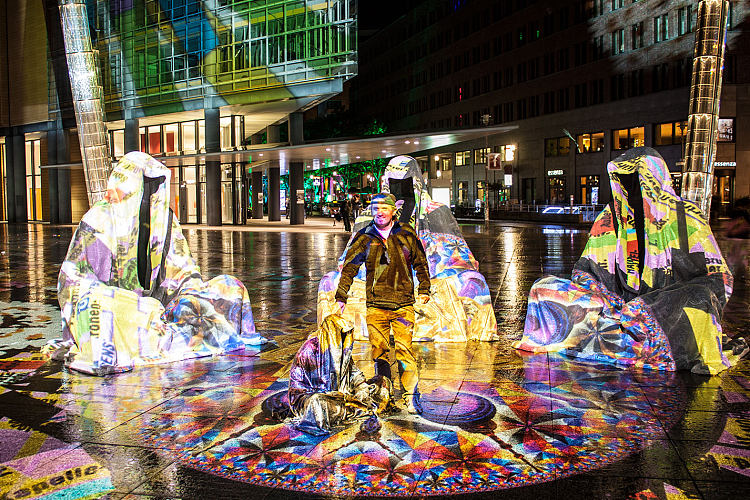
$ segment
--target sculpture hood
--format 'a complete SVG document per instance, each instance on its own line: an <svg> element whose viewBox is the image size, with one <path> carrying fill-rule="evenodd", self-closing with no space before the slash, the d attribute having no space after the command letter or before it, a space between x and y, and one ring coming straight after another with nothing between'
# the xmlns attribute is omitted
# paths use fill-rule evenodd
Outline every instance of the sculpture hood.
<svg viewBox="0 0 750 500"><path fill-rule="evenodd" d="M662 157L652 148L634 148L607 164L612 192L612 202L597 218L591 230L591 237L581 257L595 262L616 278L615 292L638 295L662 287L675 280L685 280L689 276L681 276L684 259L695 261L699 273L725 274L725 301L732 292L731 275L710 229L702 214L696 205L679 197L673 189L669 171ZM680 241L680 226L683 222L688 236L687 241ZM675 269L675 260L680 261Z"/></svg>

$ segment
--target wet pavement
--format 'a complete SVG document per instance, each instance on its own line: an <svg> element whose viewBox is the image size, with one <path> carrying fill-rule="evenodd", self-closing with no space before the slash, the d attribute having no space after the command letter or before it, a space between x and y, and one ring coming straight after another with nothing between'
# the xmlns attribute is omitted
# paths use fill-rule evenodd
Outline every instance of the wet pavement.
<svg viewBox="0 0 750 500"><path fill-rule="evenodd" d="M397 412L384 418L379 433L366 434L358 422L324 437L312 437L277 419L273 404L285 390L290 360L315 324L317 288L320 278L334 267L349 235L337 230L319 231L312 227L290 231L269 224L242 230L218 230L189 226L182 229L205 278L226 273L240 277L249 289L258 331L272 341L259 350L148 367L109 377L93 377L71 372L39 355L39 347L61 333L55 281L74 228L37 225L0 225L0 486L8 475L7 464L22 465L30 478L27 488L1 491L11 498L34 496L67 474L71 482L88 480L89 493L113 485L109 498L171 497L192 498L306 498L314 496L423 496L467 493L474 497L553 498L750 498L750 361L714 377L615 369L544 355L520 355L509 346L522 332L528 288L544 273L568 276L586 241L587 229L509 223L461 226L491 290L502 341L490 343L416 344L425 412L419 417ZM724 328L732 335L750 333L750 276L736 272L735 294L726 309ZM731 266L739 272L750 247L746 241L720 241ZM367 344L357 343L355 359L368 377L372 372Z"/></svg>

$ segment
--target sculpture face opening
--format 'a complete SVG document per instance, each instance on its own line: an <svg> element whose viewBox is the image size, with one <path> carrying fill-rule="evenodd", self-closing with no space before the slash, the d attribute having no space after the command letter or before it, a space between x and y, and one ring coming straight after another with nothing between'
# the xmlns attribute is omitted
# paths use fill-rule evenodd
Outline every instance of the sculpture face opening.
<svg viewBox="0 0 750 500"><path fill-rule="evenodd" d="M388 178L390 193L394 195L398 203L400 201L402 202L401 211L401 215L399 218L399 222L408 224L413 214L416 203L415 201L414 184L412 177L406 177L401 179L393 178Z"/></svg>

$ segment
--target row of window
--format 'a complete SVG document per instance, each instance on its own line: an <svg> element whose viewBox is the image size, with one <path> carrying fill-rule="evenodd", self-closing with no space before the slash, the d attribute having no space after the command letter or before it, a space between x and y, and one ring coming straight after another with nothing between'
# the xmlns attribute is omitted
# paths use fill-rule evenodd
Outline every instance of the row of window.
<svg viewBox="0 0 750 500"><path fill-rule="evenodd" d="M372 95L374 102L403 93L466 67L484 62L491 57L513 48L513 34L508 34L494 38L494 49L491 53L491 43L487 41L451 58L436 62L422 72L418 72L417 77L404 78L391 84L387 89L375 91L378 95ZM518 64L515 70L508 68L502 71L495 72L493 80L495 90L512 85L519 83L556 72L570 69L570 47L565 47L544 55L542 60L538 57ZM695 22L696 9L690 5L678 8L675 12L664 13L652 19L653 28L652 33L654 43L659 43L672 37L670 29L670 18L676 18L677 29L676 34L680 36L693 31ZM417 57L407 57L408 51L404 51L400 57L392 58L379 64L368 64L369 71L363 73L363 81L379 82L379 75L397 72L406 65L428 55L427 42L414 49ZM602 34L589 41L579 42L573 46L574 65L577 66L601 59L605 54L605 42ZM625 28L618 28L610 33L610 53L614 55L625 53L627 44ZM630 47L634 50L644 47L646 28L642 20L629 27ZM448 29L448 35L438 34L435 39L440 41L433 49L438 50L450 45L451 39ZM734 2L730 2L730 27L735 26L734 13ZM528 38L526 26L519 29L521 38ZM586 6L585 11L601 14L600 9ZM489 91L489 84L482 86L482 92ZM588 5L596 2L582 2Z"/></svg>
<svg viewBox="0 0 750 500"><path fill-rule="evenodd" d="M541 115L567 111L572 108L578 108L645 95L649 81L651 92L655 92L688 86L692 75L692 61L689 57L673 61L671 65L665 63L653 66L650 71L639 69L623 74L611 76L607 86L604 79L598 79L568 87L494 106L492 116L492 122L498 124L536 117ZM470 87L466 81L464 85L446 89L410 102L408 106L393 106L386 119L395 120L465 100L476 96L472 91L478 88L481 94L488 84L489 76L476 79ZM464 127L481 125L479 119L471 120L471 116L479 116L490 111L481 110L471 113L463 113L452 119L434 120L430 126L442 128L441 120L448 127L453 126ZM733 83L736 79L736 57L728 54L723 67L723 78L725 83ZM604 93L608 87L609 93Z"/></svg>
<svg viewBox="0 0 750 500"><path fill-rule="evenodd" d="M687 131L687 121L678 121L654 124L654 137L653 142L655 146L678 145L683 144ZM645 127L636 127L612 130L612 150L622 150L645 145ZM577 134L575 143L577 153L585 153L603 151L605 147L605 136L604 132ZM571 148L571 137L566 137L545 138L545 157L567 156ZM718 140L720 142L734 142L734 118L729 118L720 118Z"/></svg>
<svg viewBox="0 0 750 500"><path fill-rule="evenodd" d="M140 150L155 156L181 154L191 154L201 151L205 151L205 120L202 119L143 127L139 127L139 140ZM243 145L245 136L244 127L244 116L238 115L220 117L220 147L222 151L235 149ZM112 158L119 158L125 154L124 129L110 131L110 153Z"/></svg>
<svg viewBox="0 0 750 500"><path fill-rule="evenodd" d="M515 72L513 68L506 68L442 90L421 98L423 102L411 101L408 114L419 113L476 97L542 76L539 70L539 57L517 64ZM609 97L612 101L646 94L648 76L650 76L650 91L655 92L688 86L692 76L692 57L686 57L652 66L650 70L642 68L611 76ZM574 85L574 107L580 107L599 104L606 102L604 79L599 79ZM374 103L397 95L416 82L420 84L426 82L426 71L397 80L388 87L382 87L371 96ZM544 103L543 114L569 110L569 89L562 89L557 92L547 92L543 97ZM723 82L728 83L736 83L736 55L728 54L725 58L723 68ZM560 55L568 49L560 49L558 60L567 67L567 60ZM548 54L543 59L546 68L548 61ZM514 118L506 118L502 121L512 121Z"/></svg>
<svg viewBox="0 0 750 500"><path fill-rule="evenodd" d="M495 55L522 46L527 42L540 39L569 27L569 7L564 6L557 10L547 9L542 19L533 21L518 28L515 33L509 33L495 39ZM457 24L454 28L433 38L430 43L430 52L442 49L444 44L442 39L446 39L445 45L450 44L451 32L455 41L466 37L490 24L489 11L475 13L471 28L468 20ZM573 23L577 24L597 17L606 13L605 0L583 0L575 4L573 14ZM691 4L677 8L676 14L677 37L693 31L696 9ZM654 44L669 38L669 14L665 13L653 18L654 32ZM736 1L729 1L728 26L731 30L737 26ZM615 11L625 6L625 0L611 0L611 11ZM495 8L494 22L498 21L500 17L498 11L511 2L498 2ZM640 44L632 48L642 48L643 22L637 27ZM412 31L416 32L429 26L419 22ZM503 12L503 17L511 14L514 10L506 8L508 12ZM635 3L639 0L634 0L630 3ZM425 56L427 52L425 43Z"/></svg>
<svg viewBox="0 0 750 500"><path fill-rule="evenodd" d="M225 26L242 24L251 27L253 37L277 34L302 28L306 26L333 23L350 19L349 2L342 1L322 2L307 2L306 6L298 0L233 0L217 2L212 7L208 2L177 0L145 0L130 2L123 0L99 1L91 14L95 18L97 32L102 33L110 30L126 32L144 28L168 24L174 24L191 26L197 30L206 29L200 24L216 21ZM131 7L111 5L118 3L130 3Z"/></svg>
<svg viewBox="0 0 750 500"><path fill-rule="evenodd" d="M190 80L191 85L202 86L204 77L217 77L221 83L238 82L238 89L264 87L270 83L265 70L250 74L251 69L300 60L314 60L318 71L340 69L340 63L347 62L356 46L356 34L348 2L326 2L314 5L291 0L253 3L253 10L247 0L239 0L210 9L200 2L168 1L134 2L132 8L119 10L102 1L96 3L97 47L101 55L106 99L118 101L131 85L137 90L149 88L167 100L175 100L173 84ZM295 75L275 75L283 81L307 77L305 64L294 70ZM212 51L217 57L206 58Z"/></svg>

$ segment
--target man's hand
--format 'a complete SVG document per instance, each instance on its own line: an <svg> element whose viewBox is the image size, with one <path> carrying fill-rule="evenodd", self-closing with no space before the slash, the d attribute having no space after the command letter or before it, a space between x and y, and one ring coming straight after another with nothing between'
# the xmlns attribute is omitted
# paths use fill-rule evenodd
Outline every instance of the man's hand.
<svg viewBox="0 0 750 500"><path fill-rule="evenodd" d="M419 294L417 297L417 303L423 305L428 303L431 297L427 294Z"/></svg>
<svg viewBox="0 0 750 500"><path fill-rule="evenodd" d="M338 307L341 314L343 315L346 304L345 302L337 301L336 303Z"/></svg>

